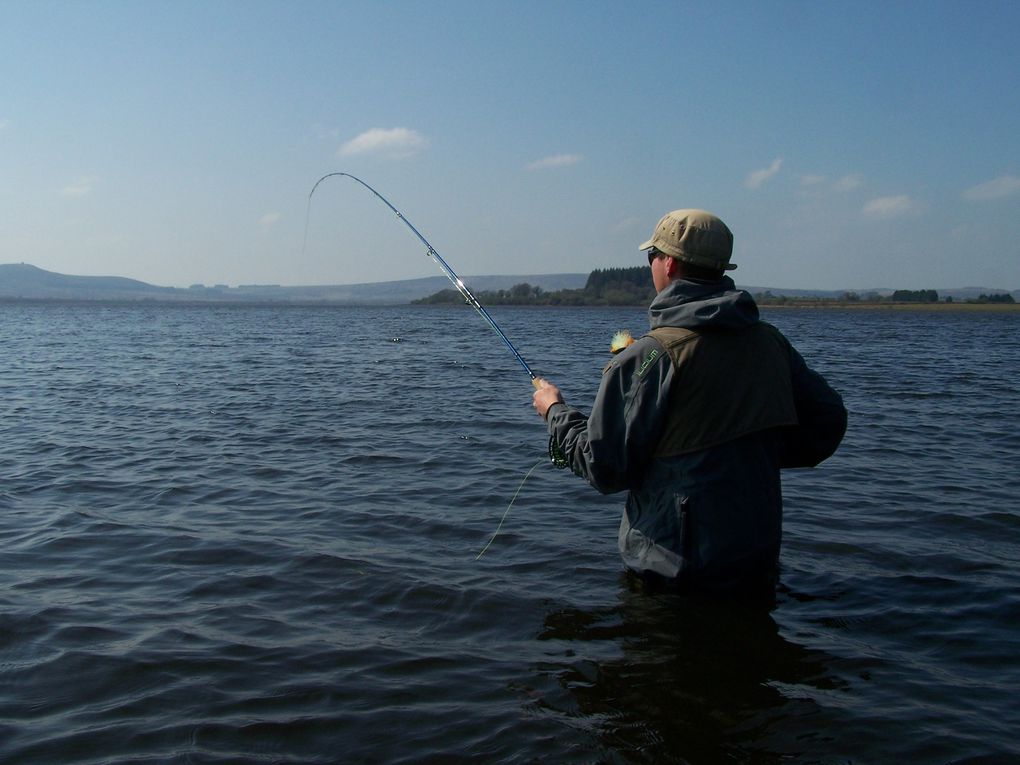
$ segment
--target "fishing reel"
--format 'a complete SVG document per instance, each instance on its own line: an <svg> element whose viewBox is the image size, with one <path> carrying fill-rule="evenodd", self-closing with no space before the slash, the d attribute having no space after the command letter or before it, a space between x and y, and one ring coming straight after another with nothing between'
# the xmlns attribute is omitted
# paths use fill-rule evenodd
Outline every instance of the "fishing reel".
<svg viewBox="0 0 1020 765"><path fill-rule="evenodd" d="M554 436L550 436L548 444L548 454L551 462L555 467L560 469L568 467L568 459L561 446L556 441Z"/></svg>

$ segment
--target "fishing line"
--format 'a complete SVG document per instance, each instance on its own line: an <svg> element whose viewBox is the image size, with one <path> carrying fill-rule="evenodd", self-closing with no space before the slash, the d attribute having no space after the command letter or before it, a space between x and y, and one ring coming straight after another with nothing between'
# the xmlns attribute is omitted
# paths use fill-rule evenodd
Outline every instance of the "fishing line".
<svg viewBox="0 0 1020 765"><path fill-rule="evenodd" d="M500 338L529 376L534 386L539 387L538 378L527 363L502 330L445 260L407 218L377 190L357 177L343 172L335 172L324 175L316 182L309 193L304 241L307 245L308 228L312 197L319 185L328 178L338 176L348 177L366 188L387 206L415 235L427 249L427 255L433 259L444 274L465 299L487 323Z"/></svg>
<svg viewBox="0 0 1020 765"><path fill-rule="evenodd" d="M467 302L481 316L507 347L530 378L534 387L539 388L539 379L503 331L448 263L409 220L387 199L374 188L356 176L343 172L334 172L322 176L313 186L309 194L302 254L307 246L312 197L321 183L330 177L347 177L364 187L388 207L412 232L427 249L426 253L439 267L443 273ZM499 534L514 504L524 485L536 468L545 461L541 459L525 475L505 510L495 531L485 546L476 557L476 561L482 557ZM550 460L556 467L565 467L567 463L561 449L550 438L549 451Z"/></svg>
<svg viewBox="0 0 1020 765"><path fill-rule="evenodd" d="M535 469L546 461L540 460L527 472L514 494L499 523L494 533L482 550L478 554L475 559L476 561L480 559L488 549L499 534L506 519L516 499L523 487L525 483Z"/></svg>

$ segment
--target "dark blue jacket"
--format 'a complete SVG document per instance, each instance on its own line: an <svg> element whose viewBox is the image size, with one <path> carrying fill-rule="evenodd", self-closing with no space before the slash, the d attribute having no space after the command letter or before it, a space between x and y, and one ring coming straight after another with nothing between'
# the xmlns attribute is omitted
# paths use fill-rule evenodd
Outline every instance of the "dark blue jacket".
<svg viewBox="0 0 1020 765"><path fill-rule="evenodd" d="M568 458L571 469L605 494L629 490L618 543L627 567L695 586L728 588L773 575L778 560L782 515L780 468L815 466L834 452L846 429L846 411L840 397L773 326L761 322L754 300L727 277L718 282L675 281L658 294L649 309L651 331L613 358L606 368L590 416L563 404L554 405L547 415L550 434Z"/></svg>

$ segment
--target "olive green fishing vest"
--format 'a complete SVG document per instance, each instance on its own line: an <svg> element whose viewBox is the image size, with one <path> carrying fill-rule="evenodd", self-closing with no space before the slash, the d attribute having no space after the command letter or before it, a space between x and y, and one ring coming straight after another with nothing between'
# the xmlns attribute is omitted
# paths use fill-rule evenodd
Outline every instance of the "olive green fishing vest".
<svg viewBox="0 0 1020 765"><path fill-rule="evenodd" d="M655 456L672 456L696 451L730 441L750 433L773 427L795 425L797 421L791 380L789 343L778 330L766 323L760 322L741 329L707 329L696 331L672 327L659 327L648 333L662 344L671 358L675 370L668 419Z"/></svg>

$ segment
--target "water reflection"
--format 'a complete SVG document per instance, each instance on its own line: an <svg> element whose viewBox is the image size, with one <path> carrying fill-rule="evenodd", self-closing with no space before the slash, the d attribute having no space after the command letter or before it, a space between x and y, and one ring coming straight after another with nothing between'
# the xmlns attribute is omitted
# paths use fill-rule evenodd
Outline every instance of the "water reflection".
<svg viewBox="0 0 1020 765"><path fill-rule="evenodd" d="M566 694L566 702L556 694L547 694L542 702L547 711L561 715L572 727L586 729L598 739L603 761L642 763L741 761L788 762L806 749L816 755L827 748L827 738L813 694L837 692L846 686L833 669L834 658L784 639L771 615L776 599L726 600L651 591L638 580L622 574L618 605L598 611L570 609L549 613L539 639L564 641L569 663L541 667Z"/></svg>

